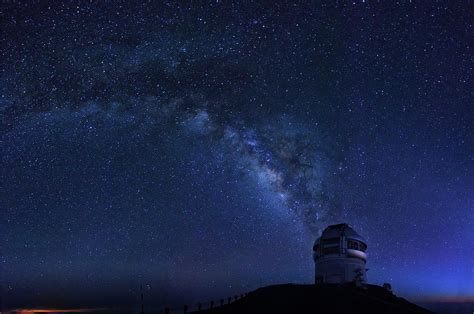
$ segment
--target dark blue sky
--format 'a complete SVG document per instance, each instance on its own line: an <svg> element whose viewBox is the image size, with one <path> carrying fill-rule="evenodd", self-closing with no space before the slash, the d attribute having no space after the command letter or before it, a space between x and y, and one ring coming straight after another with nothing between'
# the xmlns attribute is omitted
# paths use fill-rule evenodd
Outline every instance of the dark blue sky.
<svg viewBox="0 0 474 314"><path fill-rule="evenodd" d="M397 294L414 299L474 296L474 119L472 79L472 11L468 4L443 2L374 4L357 1L326 5L315 4L212 2L199 5L97 2L53 5L43 2L10 1L1 4L0 180L2 300L4 308L30 306L135 306L140 282L156 306L224 297L274 283L310 283L313 279L312 245L320 230L330 223L348 222L368 239L368 280L373 283L391 282Z"/></svg>

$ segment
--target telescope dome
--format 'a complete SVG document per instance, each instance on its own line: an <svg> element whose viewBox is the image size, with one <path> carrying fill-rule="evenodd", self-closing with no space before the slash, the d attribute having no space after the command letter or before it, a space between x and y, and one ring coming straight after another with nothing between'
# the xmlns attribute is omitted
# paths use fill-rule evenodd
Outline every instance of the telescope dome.
<svg viewBox="0 0 474 314"><path fill-rule="evenodd" d="M316 241L313 247L313 256L316 268L315 277L316 283L334 283L355 282L362 283L366 281L365 277L367 256L365 252L367 248L367 241L351 227L348 224L342 223L341 224L331 225L327 227Z"/></svg>

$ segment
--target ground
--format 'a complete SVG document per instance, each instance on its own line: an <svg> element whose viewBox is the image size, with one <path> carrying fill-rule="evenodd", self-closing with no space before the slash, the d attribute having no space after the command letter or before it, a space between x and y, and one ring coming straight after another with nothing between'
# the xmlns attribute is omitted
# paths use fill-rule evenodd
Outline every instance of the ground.
<svg viewBox="0 0 474 314"><path fill-rule="evenodd" d="M362 313L366 314L373 313L433 313L394 295L379 286L373 285L368 285L366 289L358 288L352 285L300 285L286 284L264 287L254 291L234 302L221 307L217 306L212 309L206 309L200 312L209 313Z"/></svg>

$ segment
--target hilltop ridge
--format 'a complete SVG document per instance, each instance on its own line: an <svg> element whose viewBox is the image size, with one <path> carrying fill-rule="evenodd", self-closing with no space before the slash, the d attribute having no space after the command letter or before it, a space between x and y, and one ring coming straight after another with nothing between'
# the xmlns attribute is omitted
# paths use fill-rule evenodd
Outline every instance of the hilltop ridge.
<svg viewBox="0 0 474 314"><path fill-rule="evenodd" d="M401 313L399 314L417 313L424 314L433 313L404 299L399 297L379 286L373 285L367 285L366 289L359 288L352 284L338 285L333 284L315 285L282 284L264 287L251 292L245 297L234 302L223 306L205 310L198 312L207 314L214 313L224 314L231 313L316 313L320 314L327 313L339 313L390 314Z"/></svg>

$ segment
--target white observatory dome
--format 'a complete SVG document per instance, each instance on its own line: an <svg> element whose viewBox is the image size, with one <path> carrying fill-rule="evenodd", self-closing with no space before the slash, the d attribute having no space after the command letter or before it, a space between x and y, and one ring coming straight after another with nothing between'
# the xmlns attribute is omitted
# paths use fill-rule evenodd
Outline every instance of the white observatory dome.
<svg viewBox="0 0 474 314"><path fill-rule="evenodd" d="M366 282L366 266L367 256L365 252L367 248L366 240L348 225L344 223L329 226L323 231L321 237L316 240L313 249L313 255L315 263L315 283L340 283L353 282L361 284Z"/></svg>

